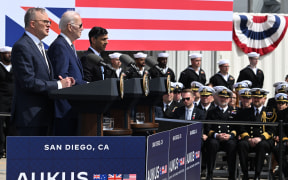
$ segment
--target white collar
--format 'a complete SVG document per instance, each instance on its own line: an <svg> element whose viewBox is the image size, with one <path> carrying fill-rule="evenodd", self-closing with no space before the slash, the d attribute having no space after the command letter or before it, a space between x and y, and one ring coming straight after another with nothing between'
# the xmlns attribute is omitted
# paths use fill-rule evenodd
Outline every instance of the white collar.
<svg viewBox="0 0 288 180"><path fill-rule="evenodd" d="M98 56L100 56L100 52L99 54L95 49L94 50L91 46L89 47L94 53L95 54Z"/></svg>
<svg viewBox="0 0 288 180"><path fill-rule="evenodd" d="M0 61L0 65L1 63L3 67L9 72L11 71L12 65L13 64L6 65L2 63L4 62Z"/></svg>
<svg viewBox="0 0 288 180"><path fill-rule="evenodd" d="M24 32L31 38L38 48L39 48L39 43L42 41L40 39L31 33L27 31Z"/></svg>
<svg viewBox="0 0 288 180"><path fill-rule="evenodd" d="M60 33L60 34L67 42L70 46L73 44L69 38L63 33Z"/></svg>

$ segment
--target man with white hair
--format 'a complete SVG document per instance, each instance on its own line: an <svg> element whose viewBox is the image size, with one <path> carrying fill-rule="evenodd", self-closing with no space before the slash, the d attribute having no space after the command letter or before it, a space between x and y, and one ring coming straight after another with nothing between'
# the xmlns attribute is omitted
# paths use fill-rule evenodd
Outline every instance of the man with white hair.
<svg viewBox="0 0 288 180"><path fill-rule="evenodd" d="M168 77L166 76L170 75L170 78L171 82L175 82L175 74L173 70L171 68L167 67L167 63L169 55L170 54L166 53L162 52L163 53L158 53L157 62L158 60L158 69L156 66L152 67L149 69L149 73L151 78L162 77ZM162 71L162 72L160 71L161 69Z"/></svg>
<svg viewBox="0 0 288 180"><path fill-rule="evenodd" d="M211 77L209 82L214 86L224 86L230 89L231 90L233 90L233 85L235 81L234 77L233 76L229 74L229 69L230 61L227 59L223 59L218 62L219 68L220 71Z"/></svg>
<svg viewBox="0 0 288 180"><path fill-rule="evenodd" d="M66 11L62 16L59 23L59 27L61 31L60 35L58 36L50 46L48 50L48 55L51 61L54 71L56 75L60 75L64 78L69 76L74 77L76 85L84 84L88 83L84 79L83 69L80 60L77 55L73 42L80 37L83 30L82 20L80 16L77 12L73 11ZM73 111L71 106L67 100L55 100L55 114L56 118L55 123L55 135L76 135L77 129L77 115L75 111Z"/></svg>
<svg viewBox="0 0 288 180"><path fill-rule="evenodd" d="M238 82L245 80L249 80L253 83L252 84L251 88L262 88L263 86L264 78L264 74L262 70L258 68L257 67L258 61L260 56L261 55L255 52L251 52L246 55L248 55L250 64L245 68L241 70L239 75L237 81Z"/></svg>
<svg viewBox="0 0 288 180"><path fill-rule="evenodd" d="M135 64L137 69L135 69L132 67L131 67L125 72L126 76L127 79L134 78L141 78L146 74L148 74L148 71L144 68L145 66L145 60L147 56L147 54L141 52L137 52L139 53L133 54L133 56L135 60Z"/></svg>
<svg viewBox="0 0 288 180"><path fill-rule="evenodd" d="M11 54L12 48L7 46L5 46L0 48L0 100L0 112L5 112L10 113L11 111L11 107L13 94L14 84L14 77L11 62ZM5 141L10 123L10 117L0 117L0 158L3 157L5 149L4 150L5 145Z"/></svg>
<svg viewBox="0 0 288 180"><path fill-rule="evenodd" d="M204 85L205 83L206 85L206 75L203 69L201 69L202 54L196 53L188 55L190 60L191 60L191 65L183 71L181 72L179 80L184 86L186 88L190 88L191 86L191 82L193 81L197 81Z"/></svg>

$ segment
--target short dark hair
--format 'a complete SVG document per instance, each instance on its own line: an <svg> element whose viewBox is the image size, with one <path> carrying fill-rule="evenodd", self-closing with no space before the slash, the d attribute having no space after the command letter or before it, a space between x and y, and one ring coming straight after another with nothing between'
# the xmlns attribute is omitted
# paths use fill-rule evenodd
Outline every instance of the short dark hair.
<svg viewBox="0 0 288 180"><path fill-rule="evenodd" d="M91 38L93 37L97 39L99 36L106 35L108 34L108 31L105 29L104 28L95 26L95 27L92 28L89 32L89 40L91 45L92 43Z"/></svg>

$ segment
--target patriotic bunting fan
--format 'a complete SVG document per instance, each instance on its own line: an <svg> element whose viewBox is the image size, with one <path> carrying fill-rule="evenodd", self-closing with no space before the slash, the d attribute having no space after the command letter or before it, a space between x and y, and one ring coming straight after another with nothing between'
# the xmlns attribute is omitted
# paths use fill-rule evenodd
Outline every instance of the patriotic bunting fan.
<svg viewBox="0 0 288 180"><path fill-rule="evenodd" d="M233 18L234 22L233 33L233 38L237 46L242 49L243 53L256 52L260 54L260 55L264 55L268 53L273 51L278 45L283 38L286 32L287 28L287 17L275 15L260 16L244 15L234 15Z"/></svg>

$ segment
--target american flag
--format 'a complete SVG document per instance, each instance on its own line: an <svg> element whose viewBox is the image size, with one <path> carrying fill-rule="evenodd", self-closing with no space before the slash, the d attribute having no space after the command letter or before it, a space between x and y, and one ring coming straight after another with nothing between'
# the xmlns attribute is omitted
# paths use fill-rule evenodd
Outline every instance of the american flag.
<svg viewBox="0 0 288 180"><path fill-rule="evenodd" d="M123 180L136 180L137 176L136 174L123 174Z"/></svg>
<svg viewBox="0 0 288 180"><path fill-rule="evenodd" d="M85 50L89 47L88 34L90 29L94 26L100 26L108 30L109 43L106 50L232 50L232 30L233 8L233 0L180 0L176 1L158 0L146 0L141 2L133 0L99 0L95 1L87 0L75 0L75 10L80 13L84 27L81 38L77 40L75 45L78 50Z"/></svg>
<svg viewBox="0 0 288 180"><path fill-rule="evenodd" d="M161 172L162 175L167 173L167 165L163 165L161 169L161 171L162 173Z"/></svg>
<svg viewBox="0 0 288 180"><path fill-rule="evenodd" d="M108 174L108 180L122 180L122 174Z"/></svg>

